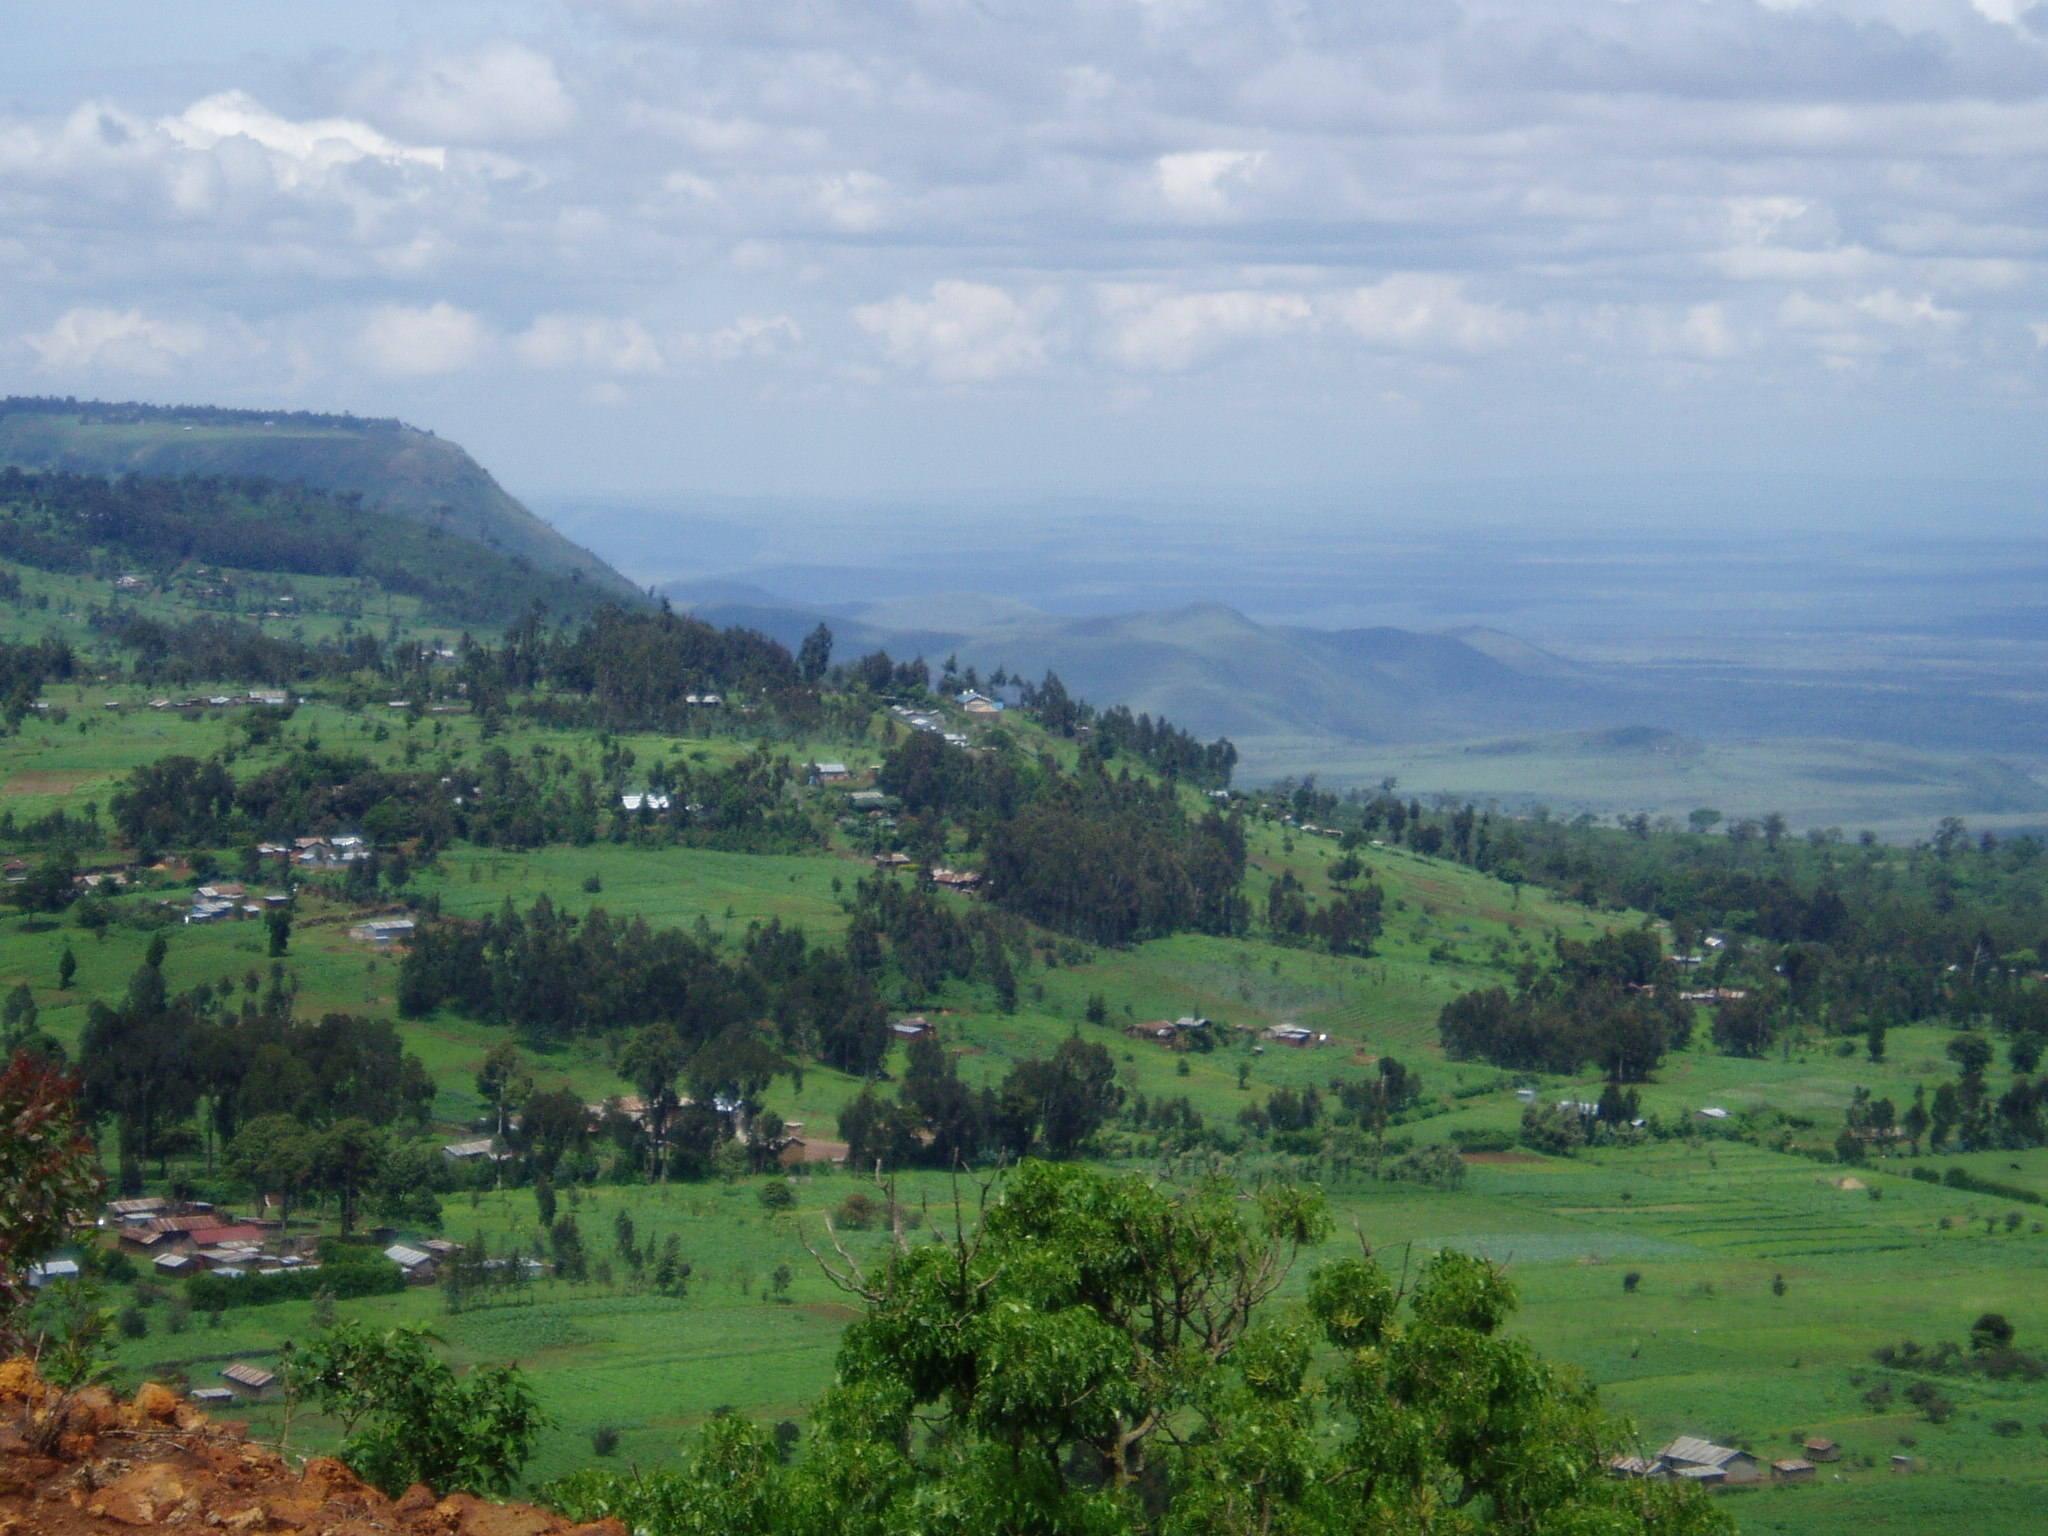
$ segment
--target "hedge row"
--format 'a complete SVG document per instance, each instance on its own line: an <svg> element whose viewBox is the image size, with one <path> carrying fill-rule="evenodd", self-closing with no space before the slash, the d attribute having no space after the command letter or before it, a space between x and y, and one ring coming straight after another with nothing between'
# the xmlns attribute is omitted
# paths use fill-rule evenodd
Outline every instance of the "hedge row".
<svg viewBox="0 0 2048 1536"><path fill-rule="evenodd" d="M1952 1166L1940 1175L1925 1165L1915 1167L1909 1172L1912 1178L1923 1182L1938 1183L1951 1188L2036 1205L2044 1204L2043 1196L2032 1190L1979 1177L1960 1166Z"/></svg>
<svg viewBox="0 0 2048 1536"><path fill-rule="evenodd" d="M320 1269L288 1271L228 1277L208 1273L192 1277L187 1283L189 1300L196 1309L207 1311L295 1300L308 1300L324 1289L338 1299L398 1293L405 1289L405 1276L396 1266L380 1258L377 1264L323 1265Z"/></svg>

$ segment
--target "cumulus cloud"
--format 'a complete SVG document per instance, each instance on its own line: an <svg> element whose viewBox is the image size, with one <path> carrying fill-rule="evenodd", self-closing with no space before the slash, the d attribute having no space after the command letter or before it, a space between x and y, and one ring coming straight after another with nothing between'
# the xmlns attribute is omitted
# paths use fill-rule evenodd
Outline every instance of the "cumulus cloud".
<svg viewBox="0 0 2048 1536"><path fill-rule="evenodd" d="M571 369L610 374L638 374L658 372L665 361L653 338L639 321L598 316L553 314L537 317L529 329L515 340L514 349L527 365L544 369Z"/></svg>
<svg viewBox="0 0 2048 1536"><path fill-rule="evenodd" d="M350 99L364 112L395 124L425 140L439 144L518 145L549 139L567 128L575 116L575 104L550 56L532 47L505 39L463 53L435 56L407 64L384 60L364 71L349 92Z"/></svg>
<svg viewBox="0 0 2048 1536"><path fill-rule="evenodd" d="M357 337L356 351L364 363L375 372L396 378L453 373L479 362L491 341L488 330L477 315L441 301L426 307L384 305L372 313Z"/></svg>
<svg viewBox="0 0 2048 1536"><path fill-rule="evenodd" d="M242 91L227 91L201 99L177 115L162 118L159 127L181 146L195 150L211 150L238 139L270 151L282 185L291 186L315 178L336 167L370 159L397 164L409 163L441 169L447 160L444 148L408 146L392 140L363 122L339 117L294 121L269 110Z"/></svg>
<svg viewBox="0 0 2048 1536"><path fill-rule="evenodd" d="M165 374L178 363L199 353L205 346L205 332L195 324L148 319L138 310L80 307L65 312L46 330L23 338L38 357L41 370L51 373L88 373Z"/></svg>
<svg viewBox="0 0 2048 1536"><path fill-rule="evenodd" d="M947 382L988 381L1040 369L1047 363L1054 340L1045 327L1052 301L1046 294L1033 295L1021 300L993 284L947 279L934 283L926 300L901 295L884 302L859 306L853 311L856 325L879 340L891 361Z"/></svg>
<svg viewBox="0 0 2048 1536"><path fill-rule="evenodd" d="M254 326L328 380L351 368L393 379L472 369L477 390L504 388L483 363L563 376L562 387L649 397L727 362L875 391L1005 381L1005 395L1073 390L1159 412L1199 393L1163 381L1195 374L1323 408L1332 389L1380 390L1391 367L1515 401L1569 397L1590 377L1699 378L1752 409L1759 392L1799 400L1816 367L1857 366L1954 392L2048 383L2035 328L2048 323L2048 34L2016 0L1444 0L1388 11L1335 0L924 6L761 6L740 0L537 0L532 35L290 61L259 76L220 60L202 100L134 81L0 118L0 261L18 332L70 310L135 323L100 344L39 330L54 357L101 349L184 369L225 351L148 337L149 315L218 314L223 283Z"/></svg>

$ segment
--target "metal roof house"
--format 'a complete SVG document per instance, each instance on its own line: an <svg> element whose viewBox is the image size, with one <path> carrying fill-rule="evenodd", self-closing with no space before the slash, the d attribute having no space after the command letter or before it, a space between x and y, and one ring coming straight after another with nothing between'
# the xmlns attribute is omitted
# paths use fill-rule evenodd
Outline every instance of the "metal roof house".
<svg viewBox="0 0 2048 1536"><path fill-rule="evenodd" d="M1681 1436L1663 1448L1658 1455L1658 1461L1676 1476L1707 1483L1751 1483L1761 1480L1762 1467L1757 1457L1747 1451L1718 1445L1697 1437Z"/></svg>

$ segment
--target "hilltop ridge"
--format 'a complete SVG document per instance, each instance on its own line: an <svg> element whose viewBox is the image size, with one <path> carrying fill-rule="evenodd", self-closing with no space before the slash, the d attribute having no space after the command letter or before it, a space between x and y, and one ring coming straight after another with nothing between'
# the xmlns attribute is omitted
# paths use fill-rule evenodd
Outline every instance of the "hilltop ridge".
<svg viewBox="0 0 2048 1536"><path fill-rule="evenodd" d="M0 466L111 475L133 472L158 476L190 474L260 477L337 493L359 493L369 508L473 539L544 572L576 576L625 601L640 597L639 588L599 557L565 537L515 499L467 451L451 441L394 419L301 412L263 412L205 406L170 406L10 396L0 402Z"/></svg>

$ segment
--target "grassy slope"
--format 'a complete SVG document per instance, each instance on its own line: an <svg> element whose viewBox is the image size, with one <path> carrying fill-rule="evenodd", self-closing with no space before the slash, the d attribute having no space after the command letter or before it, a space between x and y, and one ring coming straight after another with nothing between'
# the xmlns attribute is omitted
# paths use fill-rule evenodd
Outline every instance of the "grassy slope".
<svg viewBox="0 0 2048 1536"><path fill-rule="evenodd" d="M1841 1484L1743 1497L1735 1506L1749 1530L2045 1529L2038 1513L2048 1392L2035 1385L1944 1382L1962 1412L1942 1428L1863 1404L1871 1348L1900 1336L1960 1338L1978 1310L2003 1309L2031 1342L2048 1335L2048 1236L1983 1229L2006 1205L1878 1172L1861 1176L1885 1196L1838 1188L1822 1165L1734 1144L1680 1142L1571 1160L1482 1163L1455 1195L1370 1184L1334 1190L1342 1216L1376 1245L1469 1246L1509 1263L1526 1300L1520 1326L1543 1348L1585 1369L1654 1444L1681 1429L1787 1449L1795 1432L1829 1432L1850 1449ZM1442 1063L1434 1049L1434 1011L1457 989L1502 977L1500 957L1594 926L1586 913L1436 861L1379 849L1370 858L1392 900L1383 952L1364 962L1189 935L1023 975L1023 1006L1005 1017L978 988L950 989L941 1024L971 1080L987 1081L1078 1027L1112 1046L1129 1089L1186 1095L1221 1121L1274 1085L1317 1083L1389 1050L1423 1066L1432 1093L1498 1081L1490 1068ZM590 1429L609 1422L624 1430L621 1454L650 1464L714 1406L790 1418L825 1382L844 1309L804 1252L798 1230L854 1186L841 1174L804 1183L795 1216L769 1217L742 1184L592 1191L576 1210L594 1255L609 1255L613 1213L630 1208L644 1238L678 1234L698 1273L685 1301L543 1282L517 1305L443 1318L437 1292L355 1303L368 1317L432 1317L461 1359L519 1358L560 1420L533 1471L548 1476L585 1458ZM825 935L842 920L830 885L865 868L847 854L768 858L600 846L519 854L457 849L428 881L450 911L478 911L546 889L559 901L738 933L750 918L778 915ZM1940 1030L1894 1031L1884 1065L1807 1048L1768 1062L1735 1062L1697 1050L1674 1057L1644 1100L1667 1119L1708 1102L1778 1107L1813 1116L1825 1136L1857 1085L1901 1099L1940 1076ZM91 685L64 726L38 721L0 744L0 786L39 785L8 800L20 812L107 796L111 773L170 749L205 751L227 739L229 722L103 712ZM0 987L27 979L59 1035L75 1038L86 997L116 995L148 942L144 931L119 924L106 936L0 920ZM1080 1022L1095 991L1119 1020L1200 1011L1237 1023L1298 1020L1336 1035L1332 1049L1178 1057ZM307 1308L285 1304L170 1336L160 1307L151 1336L122 1346L125 1370L186 1369L195 1379L307 1331ZM389 1011L393 961L347 942L340 912L314 912L293 938L304 1007ZM404 1027L443 1085L434 1113L452 1131L481 1113L471 1078L496 1032L444 1017ZM173 985L266 968L256 928L174 929ZM1331 844L1262 827L1254 832L1253 898L1283 866L1318 889ZM450 1199L448 1231L533 1238L531 1192ZM405 725L303 709L291 729L394 756L403 751ZM800 1094L779 1082L771 1099L785 1115L825 1130L855 1084L814 1069ZM621 1086L601 1048L573 1047L537 1062L541 1083L569 1082L591 1097ZM1424 1140L1470 1125L1514 1126L1519 1108L1505 1084L1412 1128ZM2048 1152L1953 1159L2048 1191ZM1930 1471L1908 1479L1860 1468L1899 1449L1905 1435ZM729 754L741 744L644 738L635 752ZM82 964L72 993L54 993L56 956L69 939ZM782 1262L796 1275L785 1304L763 1298L762 1285ZM84 773L68 792L22 774ZM473 752L473 724L458 719L443 734ZM944 1180L911 1178L915 1193L943 1202ZM1588 1079L1543 1085L1555 1097L1591 1091ZM2030 1427L2018 1441L1991 1433L2006 1418ZM1432 963L1429 949L1448 941L1460 958ZM1620 1290L1627 1269L1645 1276L1636 1296Z"/></svg>

